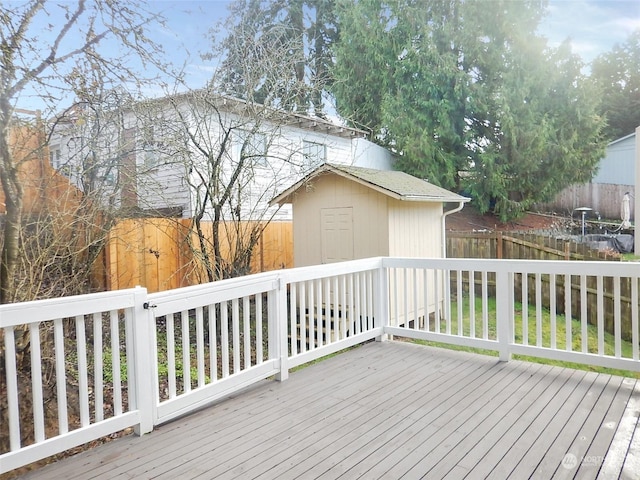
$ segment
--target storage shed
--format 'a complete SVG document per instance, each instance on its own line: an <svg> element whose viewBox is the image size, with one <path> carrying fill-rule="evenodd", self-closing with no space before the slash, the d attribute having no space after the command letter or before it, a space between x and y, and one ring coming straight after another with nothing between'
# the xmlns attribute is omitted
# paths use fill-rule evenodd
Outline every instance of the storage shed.
<svg viewBox="0 0 640 480"><path fill-rule="evenodd" d="M445 216L460 210L468 199L402 172L378 170L351 166L324 164L272 200L273 204L292 203L293 216L294 266L299 267L380 256L429 257L445 257ZM426 277L412 280L403 276L392 276L392 286L406 302L400 304L393 297L390 301L390 320L393 325L404 325L416 321L423 323L429 315L444 308L442 290L446 286L442 272L431 271ZM341 293L332 286L316 317L320 323L314 327L308 311L298 318L298 329L307 330L307 338L317 340L336 328L336 319L348 318L346 335L360 332L360 325L369 324L373 317L365 313L368 309L364 304L352 311L349 306L365 301L358 291L358 279ZM296 291L296 295L313 299L315 286ZM445 212L444 203L455 202L456 207ZM420 305L409 312L406 305ZM323 298L319 289L315 294L319 298Z"/></svg>
<svg viewBox="0 0 640 480"><path fill-rule="evenodd" d="M460 209L469 199L402 172L377 170L351 166L324 164L272 200L272 204L292 203L293 210L294 266L305 266L378 256L444 257L444 219L446 215ZM444 212L444 203L454 202L457 208Z"/></svg>

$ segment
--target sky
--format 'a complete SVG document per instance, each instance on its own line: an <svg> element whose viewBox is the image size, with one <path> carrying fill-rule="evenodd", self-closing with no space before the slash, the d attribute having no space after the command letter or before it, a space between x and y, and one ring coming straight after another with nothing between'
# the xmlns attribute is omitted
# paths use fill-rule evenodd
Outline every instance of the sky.
<svg viewBox="0 0 640 480"><path fill-rule="evenodd" d="M548 15L539 27L539 33L547 37L551 46L558 46L567 36L571 39L573 51L581 56L585 62L589 62L597 56L610 50L616 44L624 43L633 30L640 29L640 0L551 0L549 4Z"/></svg>
<svg viewBox="0 0 640 480"><path fill-rule="evenodd" d="M640 0L549 0L548 14L539 27L538 32L547 38L550 46L557 46L567 38L571 38L572 48L587 63L600 54L610 50L616 44L623 43L635 29L640 29ZM188 61L188 72L195 83L204 82L209 75L211 67L202 63L198 57L198 47L202 50L206 48L206 43L203 39L204 34L212 23L227 16L228 1L220 0L153 0L152 4L162 11L168 12L169 27L175 32L174 37L175 43L170 49L175 52L186 49L190 50Z"/></svg>
<svg viewBox="0 0 640 480"><path fill-rule="evenodd" d="M567 38L571 39L573 52L579 54L587 64L599 54L609 51L615 44L624 42L635 29L640 29L640 0L549 0L548 14L539 27L538 32L547 38L550 46L557 46ZM150 9L163 14L167 20L167 29L158 28L148 33L152 38L163 46L169 60L176 65L184 65L189 88L201 88L211 76L216 63L202 61L200 54L207 51L210 44L207 34L212 26L227 17L229 0L149 0ZM20 99L19 107L34 109L41 108L31 102L37 101L37 95L31 94Z"/></svg>

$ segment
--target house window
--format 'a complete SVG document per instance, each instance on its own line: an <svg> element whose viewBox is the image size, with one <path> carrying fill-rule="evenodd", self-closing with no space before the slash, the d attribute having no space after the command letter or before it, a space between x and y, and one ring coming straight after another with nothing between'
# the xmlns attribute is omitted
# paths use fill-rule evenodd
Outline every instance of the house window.
<svg viewBox="0 0 640 480"><path fill-rule="evenodd" d="M318 143L306 141L303 141L303 154L305 162L306 163L311 166L319 165L325 163L327 158L326 145Z"/></svg>
<svg viewBox="0 0 640 480"><path fill-rule="evenodd" d="M163 164L161 152L162 142L157 139L157 134L153 125L148 125L142 128L142 142L143 164L146 169L151 169Z"/></svg>
<svg viewBox="0 0 640 480"><path fill-rule="evenodd" d="M154 145L147 144L143 148L143 156L144 168L149 169L154 168L161 164L160 155L156 149Z"/></svg>
<svg viewBox="0 0 640 480"><path fill-rule="evenodd" d="M52 167L56 170L60 169L61 165L61 154L60 149L54 149L50 151L50 163Z"/></svg>
<svg viewBox="0 0 640 480"><path fill-rule="evenodd" d="M261 166L267 166L267 140L265 134L258 132L251 132L244 130L236 130L236 138L238 153L237 158L246 160L254 165Z"/></svg>

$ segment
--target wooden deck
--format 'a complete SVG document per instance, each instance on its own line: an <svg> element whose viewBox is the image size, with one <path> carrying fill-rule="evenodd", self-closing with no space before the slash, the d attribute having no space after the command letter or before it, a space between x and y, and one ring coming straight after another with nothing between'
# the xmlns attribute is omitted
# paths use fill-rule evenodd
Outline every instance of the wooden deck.
<svg viewBox="0 0 640 480"><path fill-rule="evenodd" d="M372 478L496 478L570 478L637 479L640 471L640 380L631 379L517 361L498 362L496 358L396 342L371 343L292 373L286 382L265 381L221 403L167 424L142 437L128 436L25 475L29 479L187 479L240 478L245 479Z"/></svg>

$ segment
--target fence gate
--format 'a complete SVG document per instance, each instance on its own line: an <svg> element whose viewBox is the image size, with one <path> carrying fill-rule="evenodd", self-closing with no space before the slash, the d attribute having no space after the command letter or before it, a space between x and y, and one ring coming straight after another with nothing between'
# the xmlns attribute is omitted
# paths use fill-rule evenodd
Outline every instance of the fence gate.
<svg viewBox="0 0 640 480"><path fill-rule="evenodd" d="M274 274L266 273L253 276L248 281L226 280L149 295L149 308L153 313L155 329L155 376L156 406L154 414L154 424L158 425L209 404L241 388L279 373L278 353L272 339L276 337L275 317L278 282Z"/></svg>

